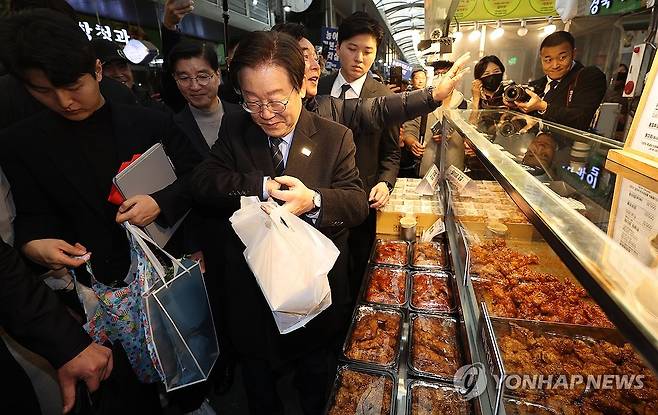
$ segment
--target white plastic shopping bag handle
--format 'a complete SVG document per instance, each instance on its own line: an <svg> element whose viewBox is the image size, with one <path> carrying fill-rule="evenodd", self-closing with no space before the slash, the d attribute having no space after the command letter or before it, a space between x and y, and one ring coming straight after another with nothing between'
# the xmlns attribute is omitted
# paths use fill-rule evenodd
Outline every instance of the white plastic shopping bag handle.
<svg viewBox="0 0 658 415"><path fill-rule="evenodd" d="M166 273L164 268L151 249L147 242L154 246L167 257L170 259L175 267L181 268L189 273L189 269L185 267L182 263L155 243L148 235L139 228L126 221L122 223L122 224L140 246L149 260L155 268L156 272L165 286L168 287L165 277Z"/></svg>

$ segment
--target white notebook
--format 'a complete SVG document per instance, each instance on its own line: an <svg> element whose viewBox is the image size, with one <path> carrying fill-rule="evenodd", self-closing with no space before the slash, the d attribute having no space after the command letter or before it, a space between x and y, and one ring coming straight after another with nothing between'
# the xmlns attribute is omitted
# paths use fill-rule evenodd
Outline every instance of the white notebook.
<svg viewBox="0 0 658 415"><path fill-rule="evenodd" d="M127 167L116 175L113 180L116 187L122 195L126 199L136 195L145 194L151 194L163 189L173 183L177 178L172 164L165 152L161 143L157 143L145 152ZM181 224L189 212L184 215L171 227L163 227L154 222L144 227L144 230L153 241L157 243L159 247L164 247L173 234Z"/></svg>

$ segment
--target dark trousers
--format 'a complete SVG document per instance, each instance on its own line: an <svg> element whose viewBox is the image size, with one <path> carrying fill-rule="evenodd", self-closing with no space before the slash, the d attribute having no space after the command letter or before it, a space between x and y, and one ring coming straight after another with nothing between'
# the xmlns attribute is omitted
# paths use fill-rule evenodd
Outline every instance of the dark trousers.
<svg viewBox="0 0 658 415"><path fill-rule="evenodd" d="M42 413L32 383L20 364L15 360L2 339L0 339L0 366L5 385L0 390L0 412L10 414L21 414L38 415Z"/></svg>
<svg viewBox="0 0 658 415"><path fill-rule="evenodd" d="M375 236L376 222L376 209L370 209L369 215L361 225L350 229L348 242L350 257L350 268L349 272L350 290L352 297L352 301L356 302L363 278L371 252Z"/></svg>
<svg viewBox="0 0 658 415"><path fill-rule="evenodd" d="M287 370L293 370L293 385L305 415L317 415L323 413L336 370L336 359L334 351L331 347L327 347L290 362L282 367L275 368L266 360L246 358L242 360L243 381L248 401L249 413L253 415L285 415L284 407L277 391L277 383Z"/></svg>

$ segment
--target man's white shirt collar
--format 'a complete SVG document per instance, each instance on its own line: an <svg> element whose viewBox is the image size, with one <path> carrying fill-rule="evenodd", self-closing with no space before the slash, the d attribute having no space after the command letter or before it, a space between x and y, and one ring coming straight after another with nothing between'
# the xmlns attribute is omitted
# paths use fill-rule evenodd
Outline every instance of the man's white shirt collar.
<svg viewBox="0 0 658 415"><path fill-rule="evenodd" d="M351 88L345 93L345 98L359 98L364 84L367 77L367 71L363 76L350 83ZM331 94L334 97L339 98L341 91L341 87L346 83L348 83L343 76L341 71L339 70L337 77L332 87Z"/></svg>

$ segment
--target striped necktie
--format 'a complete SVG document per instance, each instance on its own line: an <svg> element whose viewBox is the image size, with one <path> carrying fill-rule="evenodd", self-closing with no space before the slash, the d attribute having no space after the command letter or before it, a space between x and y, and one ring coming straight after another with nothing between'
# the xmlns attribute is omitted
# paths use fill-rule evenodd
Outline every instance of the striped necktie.
<svg viewBox="0 0 658 415"><path fill-rule="evenodd" d="M282 175L285 167L283 160L283 154L281 150L280 145L284 140L280 138L270 137L270 150L275 173L277 178Z"/></svg>

